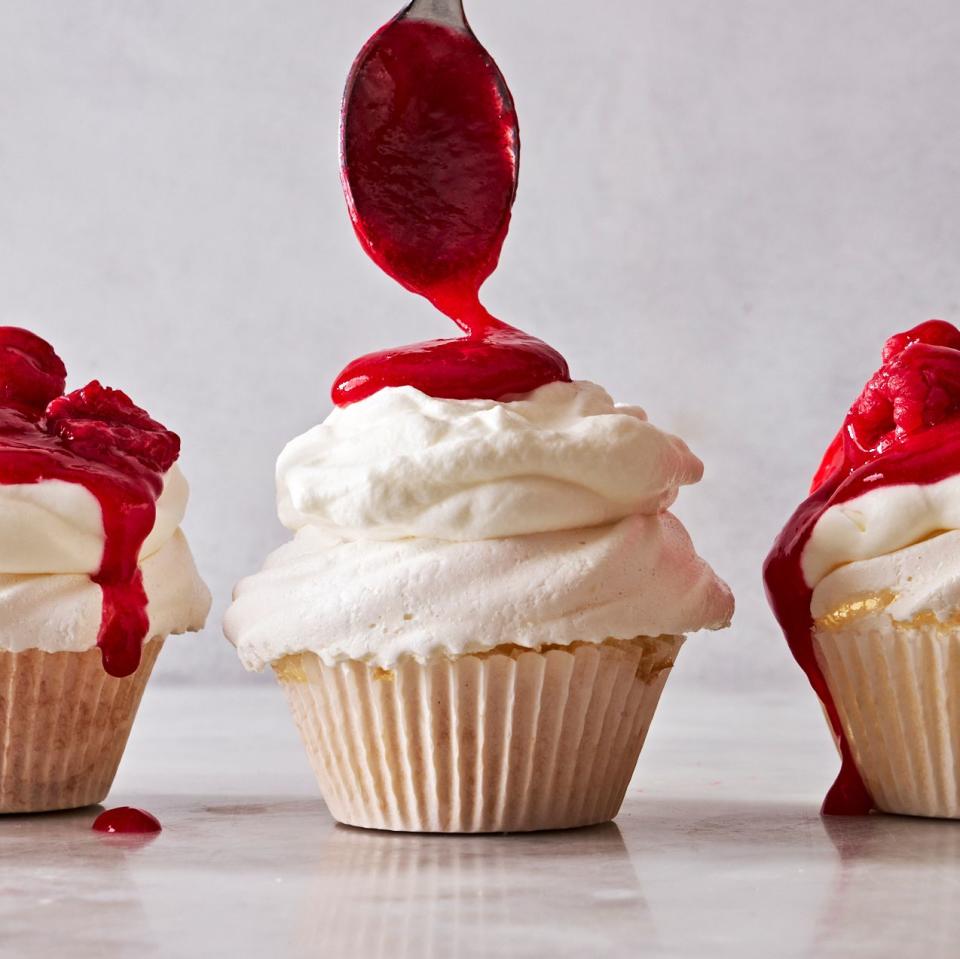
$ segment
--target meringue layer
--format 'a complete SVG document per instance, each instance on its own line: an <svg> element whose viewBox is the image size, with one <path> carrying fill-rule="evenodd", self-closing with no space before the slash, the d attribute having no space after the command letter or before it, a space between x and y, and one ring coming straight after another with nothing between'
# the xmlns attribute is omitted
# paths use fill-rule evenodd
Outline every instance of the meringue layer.
<svg viewBox="0 0 960 959"><path fill-rule="evenodd" d="M90 578L101 567L105 538L101 507L95 496L84 486L60 480L45 480L32 484L0 484L0 542L4 543L0 563L0 650L84 651L96 646L102 617L102 588ZM199 630L204 624L212 599L197 571L185 538L179 526L186 509L190 487L176 464L165 475L163 489L157 501L155 525L141 548L139 560L148 599L149 637Z"/></svg>
<svg viewBox="0 0 960 959"><path fill-rule="evenodd" d="M330 414L326 421L288 444L277 464L278 514L296 537L269 557L263 571L238 583L224 628L247 668L256 669L289 654L313 650L328 664L354 659L390 669L403 659L478 652L508 643L530 648L689 632L728 625L734 605L730 591L697 555L682 525L667 511L681 485L698 481L703 466L681 440L657 430L638 408L617 406L598 385L555 382L514 400L439 400L408 387L389 388Z"/></svg>
<svg viewBox="0 0 960 959"><path fill-rule="evenodd" d="M893 552L844 565L825 577L815 588L811 603L811 612L819 627L828 628L841 625L853 618L876 616L905 626L921 621L928 625L937 623L956 625L960 601L960 531L954 529Z"/></svg>
<svg viewBox="0 0 960 959"><path fill-rule="evenodd" d="M327 665L352 659L391 669L405 655L423 661L439 654L452 656L482 651L507 642L527 648L689 632L728 625L733 603L729 590L696 555L684 527L672 515L633 516L610 525L477 541L410 539L395 541L344 541L317 527L303 527L292 541L271 554L261 572L238 583L224 626L246 668L257 669L288 654L313 649Z"/></svg>
<svg viewBox="0 0 960 959"><path fill-rule="evenodd" d="M960 605L960 474L932 484L905 484L879 487L856 498L827 509L814 528L800 560L805 579L812 590L811 613L819 628L833 628L856 618L874 616L896 624L955 622Z"/></svg>
<svg viewBox="0 0 960 959"><path fill-rule="evenodd" d="M919 542L938 532L960 529L960 473L932 484L904 484L879 487L851 500L830 507L818 520L803 551L801 566L807 585L813 588L831 571L849 563L880 557Z"/></svg>
<svg viewBox="0 0 960 959"><path fill-rule="evenodd" d="M96 646L102 615L102 589L84 573L31 575L0 573L0 650L19 652L31 648L49 652L84 651ZM209 592L199 576L183 533L176 528L162 546L140 562L144 586L148 598L149 638L202 629L212 601Z"/></svg>

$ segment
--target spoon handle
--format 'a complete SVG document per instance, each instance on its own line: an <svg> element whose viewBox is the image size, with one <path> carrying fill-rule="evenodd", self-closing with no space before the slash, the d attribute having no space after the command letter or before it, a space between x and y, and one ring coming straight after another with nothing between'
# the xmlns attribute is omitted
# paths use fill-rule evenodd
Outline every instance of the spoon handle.
<svg viewBox="0 0 960 959"><path fill-rule="evenodd" d="M404 12L404 17L441 23L462 30L467 30L468 26L463 6L463 0L413 0Z"/></svg>

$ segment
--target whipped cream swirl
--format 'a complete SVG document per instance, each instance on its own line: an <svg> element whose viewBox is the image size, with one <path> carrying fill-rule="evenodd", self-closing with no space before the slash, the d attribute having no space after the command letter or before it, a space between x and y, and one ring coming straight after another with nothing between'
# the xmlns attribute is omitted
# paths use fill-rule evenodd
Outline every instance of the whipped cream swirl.
<svg viewBox="0 0 960 959"><path fill-rule="evenodd" d="M102 588L89 578L101 567L105 538L101 508L94 495L80 484L57 480L45 480L32 484L0 484L0 540L4 545L0 560L0 650L17 651L34 648L49 652L82 651L96 646L102 611ZM155 525L141 548L140 559L150 624L148 638L201 629L212 602L209 592L200 578L179 525L185 513L190 487L176 464L165 475L163 490L157 501Z"/></svg>
<svg viewBox="0 0 960 959"><path fill-rule="evenodd" d="M71 573L96 574L101 564L105 540L101 508L95 496L85 486L61 480L45 480L34 484L0 484L0 542L4 543L0 557L0 573L36 574ZM141 560L158 551L171 537L183 519L189 494L189 487L178 466L174 465L164 477L164 487L157 501L155 526L141 548Z"/></svg>
<svg viewBox="0 0 960 959"><path fill-rule="evenodd" d="M699 481L703 466L682 441L653 427L639 408L618 405L596 384L557 382L507 401L434 399L410 387L389 388L341 409L287 446L277 464L278 510L295 539L268 558L264 571L239 583L224 628L248 668L258 668L287 654L311 649L329 663L351 658L390 668L403 656L461 655L509 643L528 647L680 633L728 625L734 605L729 590L696 554L682 525L666 511L682 485Z"/></svg>
<svg viewBox="0 0 960 959"><path fill-rule="evenodd" d="M85 574L26 575L2 573L0 577L0 650L17 652L29 649L38 649L48 652L82 652L96 646L102 614L102 589ZM143 583L148 599L147 610L149 625L146 639L202 629L211 605L210 593L200 578L184 535L177 528L160 548L140 561Z"/></svg>
<svg viewBox="0 0 960 959"><path fill-rule="evenodd" d="M364 401L334 410L323 423L287 444L277 463L280 519L291 531L314 525L346 539L397 539L417 537L462 541L496 538L608 524L632 515L661 513L675 501L679 486L699 481L704 467L681 440L654 427L640 408L616 405L605 391L595 384L557 382L513 402L434 399L409 386L382 390Z"/></svg>

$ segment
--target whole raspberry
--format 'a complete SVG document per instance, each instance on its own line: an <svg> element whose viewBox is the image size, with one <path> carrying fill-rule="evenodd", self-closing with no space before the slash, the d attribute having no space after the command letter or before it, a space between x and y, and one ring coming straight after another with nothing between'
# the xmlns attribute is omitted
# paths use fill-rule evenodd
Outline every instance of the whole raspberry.
<svg viewBox="0 0 960 959"><path fill-rule="evenodd" d="M848 419L849 434L864 453L880 455L893 444L921 431L957 417L960 412L960 332L945 322L932 321L906 333L890 338L884 349L884 364L869 382L851 409Z"/></svg>
<svg viewBox="0 0 960 959"><path fill-rule="evenodd" d="M15 327L0 327L0 406L14 406L40 415L49 402L63 393L66 380L66 369L60 358L45 340L26 330Z"/></svg>
<svg viewBox="0 0 960 959"><path fill-rule="evenodd" d="M914 343L921 343L932 346L941 346L960 351L960 331L950 323L936 319L925 322L908 331L890 336L883 347L882 359L885 364L892 361L908 347Z"/></svg>

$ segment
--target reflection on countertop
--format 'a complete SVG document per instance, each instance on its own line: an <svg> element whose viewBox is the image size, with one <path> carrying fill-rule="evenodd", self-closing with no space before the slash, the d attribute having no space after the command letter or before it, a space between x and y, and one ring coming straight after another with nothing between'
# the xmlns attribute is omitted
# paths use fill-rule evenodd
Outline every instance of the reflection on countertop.
<svg viewBox="0 0 960 959"><path fill-rule="evenodd" d="M960 824L881 816L855 820L821 819L816 809L837 763L814 704L718 697L674 683L661 708L618 822L577 831L508 836L421 836L356 830L334 824L319 797L279 692L269 688L197 690L149 689L110 803L142 805L160 817L165 830L148 843L117 842L89 830L98 810L0 818L0 955L28 959L58 952L74 959L157 956L462 957L705 956L718 957L953 956L960 933L953 892L960 873Z"/></svg>
<svg viewBox="0 0 960 959"><path fill-rule="evenodd" d="M335 825L318 844L315 880L304 890L300 945L332 948L338 954L353 956L411 957L452 955L465 950L474 955L499 955L507 942L521 955L531 945L541 955L595 955L632 943L656 944L656 932L618 826L610 823L586 829L537 835L453 837L369 832Z"/></svg>

